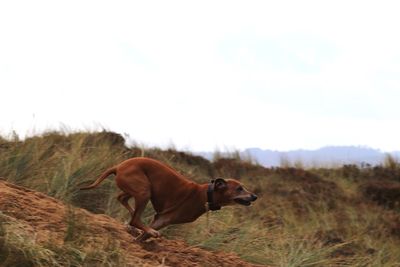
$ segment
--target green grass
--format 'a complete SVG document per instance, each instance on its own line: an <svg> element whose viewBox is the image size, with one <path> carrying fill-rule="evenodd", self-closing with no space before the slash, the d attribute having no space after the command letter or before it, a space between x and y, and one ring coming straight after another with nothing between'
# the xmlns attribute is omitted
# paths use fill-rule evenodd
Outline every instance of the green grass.
<svg viewBox="0 0 400 267"><path fill-rule="evenodd" d="M146 156L161 160L197 182L207 182L210 177L232 177L241 179L245 185L259 195L259 200L251 207L229 207L203 216L191 224L170 226L161 232L169 238L184 238L190 245L236 253L248 261L276 266L400 266L400 214L398 210L377 203L360 189L371 181L386 181L394 185L399 184L400 170L398 162L388 156L384 167L361 169L354 166L303 170L301 162L296 163L294 168L290 167L269 169L260 166L250 158L242 159L239 154L234 152L227 158L216 152L214 162L173 149L163 150L156 148L126 147L121 136L110 132L90 133L72 133L50 132L41 136L32 137L22 141L15 136L10 139L0 137L0 176L14 183L32 188L57 198L72 206L82 207L96 213L105 213L122 221L128 220L127 211L114 199L118 192L111 178L106 180L97 190L79 191L79 187L94 180L107 168L125 159L136 156ZM98 254L83 249L85 241L75 239L79 230L79 221L71 211L65 238L66 246L59 248L39 245L20 227L4 222L0 225L0 262L7 266L7 261L25 266L56 266L62 260L72 266L88 265L123 266L118 247L111 239ZM150 219L153 212L149 205L143 217ZM22 260L16 263L17 258Z"/></svg>

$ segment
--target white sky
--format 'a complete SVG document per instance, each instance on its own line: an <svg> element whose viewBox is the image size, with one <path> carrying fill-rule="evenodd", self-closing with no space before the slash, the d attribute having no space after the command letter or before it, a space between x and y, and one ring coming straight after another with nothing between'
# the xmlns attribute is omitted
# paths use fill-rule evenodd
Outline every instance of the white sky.
<svg viewBox="0 0 400 267"><path fill-rule="evenodd" d="M215 149L256 147L283 150L303 148L312 149L327 145L363 145L388 151L400 150L400 15L400 2L394 1L149 1L13 1L0 1L0 133L7 134L14 130L22 135L57 128L64 124L74 129L96 128L100 125L116 132L127 133L136 141L149 145L167 146L173 142L178 148L198 151L211 151Z"/></svg>

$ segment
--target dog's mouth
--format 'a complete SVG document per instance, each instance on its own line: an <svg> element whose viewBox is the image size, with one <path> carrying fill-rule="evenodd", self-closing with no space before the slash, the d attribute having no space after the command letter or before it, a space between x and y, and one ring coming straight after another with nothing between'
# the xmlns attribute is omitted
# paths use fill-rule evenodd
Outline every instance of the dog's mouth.
<svg viewBox="0 0 400 267"><path fill-rule="evenodd" d="M250 206L251 205L251 201L250 201L243 199L239 198L235 198L234 201L239 204L242 205L246 206Z"/></svg>

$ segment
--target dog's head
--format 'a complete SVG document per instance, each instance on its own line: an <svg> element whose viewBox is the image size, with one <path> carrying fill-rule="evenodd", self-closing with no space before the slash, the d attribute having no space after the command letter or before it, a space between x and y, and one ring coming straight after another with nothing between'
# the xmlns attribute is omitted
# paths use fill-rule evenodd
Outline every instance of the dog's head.
<svg viewBox="0 0 400 267"><path fill-rule="evenodd" d="M222 206L237 204L248 206L257 199L257 196L253 193L247 190L238 180L232 179L227 179L217 178L214 182L214 190L215 202Z"/></svg>

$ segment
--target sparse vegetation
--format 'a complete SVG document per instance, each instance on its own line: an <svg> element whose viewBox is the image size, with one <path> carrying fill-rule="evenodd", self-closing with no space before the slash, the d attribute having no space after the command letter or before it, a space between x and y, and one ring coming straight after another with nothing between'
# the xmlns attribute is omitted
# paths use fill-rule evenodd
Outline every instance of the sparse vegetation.
<svg viewBox="0 0 400 267"><path fill-rule="evenodd" d="M218 212L213 212L191 224L171 226L162 231L170 239L183 238L192 245L212 249L234 252L251 262L276 266L400 266L400 166L397 160L388 156L383 166L369 166L365 168L349 165L332 168L316 168L304 170L300 161L295 163L293 168L289 163L280 168L265 168L250 159L242 159L237 152L228 157L217 152L212 162L203 158L171 149L163 150L156 148L126 147L123 136L110 132L88 133L72 133L50 132L40 136L32 137L22 141L15 135L10 138L0 137L0 176L10 182L37 190L61 200L70 205L84 208L95 213L105 213L124 222L129 216L116 200L117 189L111 179L106 180L97 190L79 191L79 187L93 180L107 168L124 159L137 156L147 156L163 161L197 182L207 182L210 177L234 177L240 179L261 198L251 207L227 207ZM91 266L123 266L118 245L112 239L95 253L84 250L86 240L77 239L76 231L85 231L71 209L68 217L68 225L63 246L59 247L38 245L32 234L26 232L23 226L10 224L7 216L0 214L0 265L5 266L58 266L60 261L69 262L69 266ZM151 218L152 212L150 206L144 216Z"/></svg>

